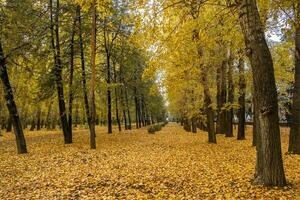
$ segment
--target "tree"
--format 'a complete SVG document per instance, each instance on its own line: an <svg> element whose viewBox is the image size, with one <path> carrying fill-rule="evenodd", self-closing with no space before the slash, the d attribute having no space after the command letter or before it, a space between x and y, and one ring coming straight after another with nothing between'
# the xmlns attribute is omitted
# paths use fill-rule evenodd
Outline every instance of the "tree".
<svg viewBox="0 0 300 200"><path fill-rule="evenodd" d="M69 125L66 112L64 96L64 92L62 74L62 68L61 51L60 47L59 26L60 5L60 1L56 0L56 8L55 17L54 15L55 20L53 20L53 4L52 0L49 1L50 17L50 22L51 38L51 42L53 53L54 62L54 66L53 70L54 70L56 84L58 100L60 117L62 129L63 129L64 139L65 144L69 144L72 143L72 137L69 130Z"/></svg>
<svg viewBox="0 0 300 200"><path fill-rule="evenodd" d="M23 132L23 130L19 116L16 104L15 104L13 92L9 79L6 66L6 62L4 52L2 47L1 38L0 39L0 77L3 85L3 89L6 102L9 113L11 117L17 144L17 150L19 154L27 153L27 150L25 138Z"/></svg>
<svg viewBox="0 0 300 200"><path fill-rule="evenodd" d="M297 2L296 11L295 30L296 34L295 35L295 76L294 91L293 95L292 114L292 123L290 131L290 135L288 151L290 153L296 154L300 154L300 3L298 0Z"/></svg>
<svg viewBox="0 0 300 200"><path fill-rule="evenodd" d="M259 119L258 123L259 131L257 134L257 152L256 171L255 178L253 182L254 184L258 184L278 186L282 186L286 185L286 181L284 173L281 149L278 112L277 97L273 64L271 54L266 42L262 25L257 7L257 4L255 0L238 0L237 3L239 15L239 19L242 29L246 47L246 52L252 66L254 89L254 98L259 111L258 115Z"/></svg>

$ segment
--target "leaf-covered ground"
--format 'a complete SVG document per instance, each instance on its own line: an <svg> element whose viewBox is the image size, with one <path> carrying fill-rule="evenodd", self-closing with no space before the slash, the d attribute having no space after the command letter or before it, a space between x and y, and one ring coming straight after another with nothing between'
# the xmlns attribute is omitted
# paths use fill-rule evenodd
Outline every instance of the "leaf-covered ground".
<svg viewBox="0 0 300 200"><path fill-rule="evenodd" d="M97 150L90 150L88 143L89 139L87 130L78 130L74 132L74 144L64 146L61 132L44 131L34 132L26 132L29 154L23 155L16 155L14 139L12 133L5 133L0 139L0 199L297 199L300 195L300 156L290 155L284 155L284 160L286 175L291 185L282 189L255 187L249 183L253 175L255 163L255 150L251 145L250 129L248 129L248 139L244 141L238 141L234 138L227 138L218 134L218 145L207 144L207 134L203 132L195 134L185 132L176 124L170 124L154 135L148 134L146 129L128 131L110 135L106 134L104 128L97 128ZM286 152L288 137L286 128L282 134L283 152Z"/></svg>

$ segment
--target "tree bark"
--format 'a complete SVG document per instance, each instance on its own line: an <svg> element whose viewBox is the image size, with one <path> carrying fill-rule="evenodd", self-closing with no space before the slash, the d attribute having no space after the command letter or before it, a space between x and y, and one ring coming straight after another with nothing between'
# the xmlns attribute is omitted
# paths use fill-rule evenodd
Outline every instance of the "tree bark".
<svg viewBox="0 0 300 200"><path fill-rule="evenodd" d="M10 83L6 66L6 62L3 49L2 46L1 37L0 39L0 76L2 83L5 98L7 107L9 111L10 117L11 117L15 135L17 147L17 150L19 154L27 153L26 141L24 136L23 131L16 104L14 100L14 97L12 88Z"/></svg>
<svg viewBox="0 0 300 200"><path fill-rule="evenodd" d="M86 115L83 118L83 125L86 117L88 125L89 126L90 136L90 145L91 149L95 149L96 148L95 133L95 129L92 127L94 127L92 124L90 110L88 98L87 86L86 79L85 63L84 50L83 43L82 30L81 13L81 9L79 5L77 7L77 14L79 26L79 39L80 53L82 73L82 85L84 102L85 114L84 112L82 113ZM95 12L94 3L96 2L93 2L93 12Z"/></svg>
<svg viewBox="0 0 300 200"><path fill-rule="evenodd" d="M300 2L298 1L297 0L296 17L295 24L296 28L295 41L295 72L294 77L295 75L294 91L293 96L292 115L292 122L290 132L290 134L288 152L294 154L300 154Z"/></svg>
<svg viewBox="0 0 300 200"><path fill-rule="evenodd" d="M217 76L216 74L217 81L216 79L217 83L217 115L216 130L216 134L221 134L222 130L221 132L221 127L222 121L221 123L222 102L221 85L221 79L222 65L224 64L220 65L217 69Z"/></svg>
<svg viewBox="0 0 300 200"><path fill-rule="evenodd" d="M96 0L93 0L92 9L92 23L91 42L91 72L92 72L90 88L91 107L90 128L90 145L91 149L96 149L96 145L95 136L96 138L95 129L96 109L95 100L95 92L96 72L96 36L97 32L96 23Z"/></svg>
<svg viewBox="0 0 300 200"><path fill-rule="evenodd" d="M244 62L243 58L240 58L238 66L239 72L239 96L238 101L239 105L238 114L238 128L237 139L240 140L244 140L245 138L245 103L246 87L246 83L244 71Z"/></svg>
<svg viewBox="0 0 300 200"><path fill-rule="evenodd" d="M125 84L124 90L125 88L125 97L126 107L128 119L128 129L131 130L132 129L131 120L130 110L129 105L128 94L127 90L127 86ZM123 82L124 84L124 81Z"/></svg>
<svg viewBox="0 0 300 200"><path fill-rule="evenodd" d="M234 102L234 92L233 73L233 59L231 49L229 49L228 56L228 63L227 72L228 90L227 95L228 93L228 99L229 107L227 107L226 112L226 124L225 122L226 129L225 136L228 137L233 137L233 112L232 105Z"/></svg>
<svg viewBox="0 0 300 200"><path fill-rule="evenodd" d="M69 107L68 115L68 119L69 133L72 141L73 136L72 129L73 128L72 125L73 121L72 116L73 109L74 91L73 84L74 66L74 44L75 32L77 20L77 15L78 13L76 9L76 13L74 19L71 35L70 46L70 66L69 85L69 102L68 109Z"/></svg>
<svg viewBox="0 0 300 200"><path fill-rule="evenodd" d="M66 112L64 96L64 92L62 76L62 65L60 51L59 25L60 1L56 0L55 24L55 26L54 27L53 16L53 9L52 0L50 0L49 6L50 10L50 17L51 25L50 23L51 33L51 42L53 51L54 59L54 65L55 79L57 91L60 118L61 122L61 126L63 130L64 138L64 144L68 144L72 143L72 139L69 130L68 125L68 121Z"/></svg>
<svg viewBox="0 0 300 200"><path fill-rule="evenodd" d="M235 0L236 4L237 2L240 23L243 31L246 48L246 52L252 66L254 85L254 98L256 98L256 105L258 110L259 126L260 131L257 136L257 157L255 178L253 182L255 184L260 184L268 186L282 186L286 185L282 158L281 145L279 126L277 95L274 72L273 62L270 51L267 45L257 6L256 0Z"/></svg>
<svg viewBox="0 0 300 200"><path fill-rule="evenodd" d="M226 82L226 76L227 62L225 61L223 61L221 67L221 93L220 100L221 104L220 119L220 132L221 134L225 134L226 132L226 99L227 95Z"/></svg>

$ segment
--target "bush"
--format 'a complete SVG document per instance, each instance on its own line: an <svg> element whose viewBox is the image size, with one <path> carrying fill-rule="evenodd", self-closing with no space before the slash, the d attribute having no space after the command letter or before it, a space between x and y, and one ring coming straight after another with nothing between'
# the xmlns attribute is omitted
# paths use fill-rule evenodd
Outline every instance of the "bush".
<svg viewBox="0 0 300 200"><path fill-rule="evenodd" d="M167 120L166 122L162 122L151 126L148 128L148 133L153 134L155 134L155 132L160 131L164 126L168 124Z"/></svg>

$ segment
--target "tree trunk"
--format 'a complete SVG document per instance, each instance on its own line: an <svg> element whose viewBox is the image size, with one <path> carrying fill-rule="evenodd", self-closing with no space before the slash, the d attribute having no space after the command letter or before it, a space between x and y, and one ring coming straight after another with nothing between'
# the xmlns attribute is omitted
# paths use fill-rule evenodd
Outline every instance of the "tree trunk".
<svg viewBox="0 0 300 200"><path fill-rule="evenodd" d="M118 96L118 89L116 86L114 91L115 93L115 110L116 118L118 126L118 129L120 133L122 129L121 127L121 124L119 114ZM117 84L117 75L116 71L115 64L113 64L114 79L114 83Z"/></svg>
<svg viewBox="0 0 300 200"><path fill-rule="evenodd" d="M298 0L297 3L296 17L295 24L296 28L295 41L295 75L294 91L293 96L292 115L292 126L291 124L289 143L288 152L294 154L300 154L300 3Z"/></svg>
<svg viewBox="0 0 300 200"><path fill-rule="evenodd" d="M76 9L76 13L74 19L71 35L70 46L70 66L69 85L69 102L68 109L69 107L68 116L68 122L69 132L71 140L71 142L73 138L72 125L73 121L72 117L73 107L74 91L73 84L74 64L74 44L75 32L77 20L77 15L78 13Z"/></svg>
<svg viewBox="0 0 300 200"><path fill-rule="evenodd" d="M89 126L90 136L90 145L91 149L95 149L96 147L95 134L95 130L92 125L91 118L90 110L89 105L87 87L86 78L85 63L84 50L83 43L82 30L81 13L81 9L79 5L77 7L77 14L79 26L79 35L80 55L81 60L82 76L82 85L84 102L85 114L84 112L82 113L86 116L83 117L83 125L86 117L88 125ZM93 2L93 12L95 12L94 3L96 2ZM92 40L94 40L93 37Z"/></svg>
<svg viewBox="0 0 300 200"><path fill-rule="evenodd" d="M208 140L209 143L217 143L216 138L214 123L214 113L210 103L212 103L210 94L209 87L207 83L208 79L207 81L206 69L202 69L202 83L204 87L204 101L206 114L207 122Z"/></svg>
<svg viewBox="0 0 300 200"><path fill-rule="evenodd" d="M51 117L52 113L52 106L53 102L51 101L49 104L48 110L46 118L46 126L47 130L50 130L51 128L51 119L52 115Z"/></svg>
<svg viewBox="0 0 300 200"><path fill-rule="evenodd" d="M64 92L62 76L62 65L60 51L59 29L59 19L60 5L59 0L56 0L56 6L55 21L55 25L54 27L53 16L53 9L52 0L50 0L49 6L50 10L50 18L51 22L50 26L51 30L51 42L53 51L54 59L54 65L55 79L57 91L60 118L61 122L61 126L63 130L64 138L64 144L68 144L72 143L72 139L69 130L68 126L68 122L65 105L64 96ZM55 36L54 37L54 33L55 31ZM55 26L55 30L54 29Z"/></svg>
<svg viewBox="0 0 300 200"><path fill-rule="evenodd" d="M41 109L42 108L38 107L37 112L37 123L36 124L37 130L38 132L41 128Z"/></svg>
<svg viewBox="0 0 300 200"><path fill-rule="evenodd" d="M16 141L17 146L17 150L19 154L27 153L26 141L24 136L23 131L16 104L15 104L13 92L9 79L6 66L6 62L3 49L2 46L1 37L0 39L0 76L2 83L4 94L4 95L9 113L12 120Z"/></svg>
<svg viewBox="0 0 300 200"><path fill-rule="evenodd" d="M253 184L260 184L268 186L282 186L286 185L282 158L281 145L279 126L277 95L272 57L266 42L264 33L259 14L256 2L255 0L237 0L234 2L238 3L239 20L243 31L246 48L246 52L252 66L254 85L254 95L258 112L259 126L260 131L257 138L257 157L255 178Z"/></svg>
<svg viewBox="0 0 300 200"><path fill-rule="evenodd" d="M217 74L216 79L217 77L217 117L216 130L216 134L221 134L222 130L221 132L221 115L222 103L221 86L221 79L222 65L220 65L217 69Z"/></svg>
<svg viewBox="0 0 300 200"><path fill-rule="evenodd" d="M197 133L197 131L196 120L194 116L192 119L192 131L193 133Z"/></svg>
<svg viewBox="0 0 300 200"><path fill-rule="evenodd" d="M228 60L227 76L228 86L228 101L230 108L229 106L226 110L226 121L225 126L226 124L226 129L225 136L228 137L233 137L233 112L232 105L234 102L234 92L233 73L233 59L231 50L229 49L228 55L229 53Z"/></svg>
<svg viewBox="0 0 300 200"><path fill-rule="evenodd" d="M244 62L243 58L240 58L238 66L239 72L239 96L238 101L239 105L238 114L238 128L237 139L240 140L244 140L245 138L245 103L246 87L246 83L244 71Z"/></svg>
<svg viewBox="0 0 300 200"><path fill-rule="evenodd" d="M140 112L138 100L137 94L137 90L135 86L134 91L134 97L135 107L136 123L136 129L139 129L141 127L140 120Z"/></svg>
<svg viewBox="0 0 300 200"><path fill-rule="evenodd" d="M12 118L9 114L9 116L7 120L6 132L11 132L12 130Z"/></svg>
<svg viewBox="0 0 300 200"><path fill-rule="evenodd" d="M91 42L91 72L92 72L91 76L90 89L91 106L90 129L90 145L91 149L96 149L96 145L95 136L96 138L95 129L96 110L95 99L95 92L96 72L96 37L97 33L96 16L96 0L93 0L92 9L92 23Z"/></svg>
<svg viewBox="0 0 300 200"><path fill-rule="evenodd" d="M227 67L226 61L223 61L221 67L221 94L220 99L221 106L220 121L220 132L221 134L225 134L226 132L226 99L227 95L226 84L226 65Z"/></svg>
<svg viewBox="0 0 300 200"><path fill-rule="evenodd" d="M78 104L75 104L75 122L74 127L78 127L79 121L79 115Z"/></svg>
<svg viewBox="0 0 300 200"><path fill-rule="evenodd" d="M124 90L125 88L125 97L126 107L128 119L128 129L131 130L132 128L131 122L131 118L129 104L128 95L127 91L127 87L126 84Z"/></svg>

